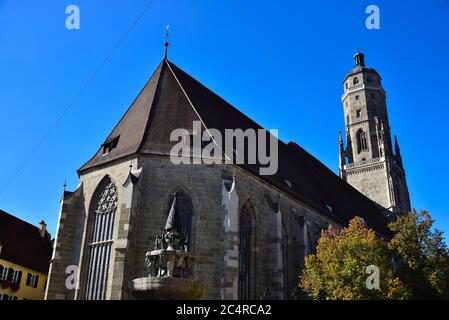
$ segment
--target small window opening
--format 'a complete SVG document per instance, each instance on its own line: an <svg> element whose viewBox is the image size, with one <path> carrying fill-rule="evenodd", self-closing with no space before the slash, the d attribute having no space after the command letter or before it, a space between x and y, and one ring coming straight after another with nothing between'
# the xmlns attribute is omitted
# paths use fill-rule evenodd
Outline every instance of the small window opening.
<svg viewBox="0 0 449 320"><path fill-rule="evenodd" d="M119 136L109 139L102 145L103 149L103 156L104 156L110 153L112 150L116 148L118 143L119 139L120 136Z"/></svg>

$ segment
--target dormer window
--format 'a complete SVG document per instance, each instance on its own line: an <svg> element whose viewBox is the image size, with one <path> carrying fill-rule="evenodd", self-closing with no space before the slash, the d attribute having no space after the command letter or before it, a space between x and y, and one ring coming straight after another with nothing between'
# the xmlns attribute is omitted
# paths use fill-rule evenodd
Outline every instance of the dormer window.
<svg viewBox="0 0 449 320"><path fill-rule="evenodd" d="M291 188L292 188L293 185L291 181L287 179L284 179L284 181L290 189Z"/></svg>
<svg viewBox="0 0 449 320"><path fill-rule="evenodd" d="M103 149L103 156L107 155L108 154L114 149L116 148L119 140L120 135L109 139L102 145Z"/></svg>

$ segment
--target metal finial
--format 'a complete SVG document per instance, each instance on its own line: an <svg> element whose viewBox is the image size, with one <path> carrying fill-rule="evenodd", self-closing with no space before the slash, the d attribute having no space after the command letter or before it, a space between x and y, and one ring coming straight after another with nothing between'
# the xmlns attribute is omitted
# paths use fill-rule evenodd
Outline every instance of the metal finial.
<svg viewBox="0 0 449 320"><path fill-rule="evenodd" d="M66 178L64 181L63 190L66 191L67 184L66 183Z"/></svg>
<svg viewBox="0 0 449 320"><path fill-rule="evenodd" d="M165 36L166 40L165 45L164 58L167 59L168 48L169 44L170 29L170 25L167 25L166 27L166 31Z"/></svg>
<svg viewBox="0 0 449 320"><path fill-rule="evenodd" d="M133 167L132 161L131 160L129 167L129 172L131 172Z"/></svg>

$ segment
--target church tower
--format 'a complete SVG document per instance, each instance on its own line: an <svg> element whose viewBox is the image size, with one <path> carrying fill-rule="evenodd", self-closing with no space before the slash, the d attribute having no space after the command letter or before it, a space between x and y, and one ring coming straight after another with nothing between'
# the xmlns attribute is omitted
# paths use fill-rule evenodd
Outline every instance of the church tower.
<svg viewBox="0 0 449 320"><path fill-rule="evenodd" d="M376 203L386 209L385 214L391 218L396 214L403 214L410 211L410 203L406 177L399 146L396 135L394 141L394 153L391 137L386 102L386 93L381 84L381 78L375 69L366 67L363 54L359 50L354 56L354 68L350 70L344 79L344 92L342 99L344 111L346 144L345 148L342 132L339 137L339 156L340 164L339 171L340 177Z"/></svg>

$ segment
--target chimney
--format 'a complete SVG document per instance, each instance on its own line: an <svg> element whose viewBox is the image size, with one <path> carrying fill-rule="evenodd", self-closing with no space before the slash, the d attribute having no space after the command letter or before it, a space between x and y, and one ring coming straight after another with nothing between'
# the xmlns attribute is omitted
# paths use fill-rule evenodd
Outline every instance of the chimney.
<svg viewBox="0 0 449 320"><path fill-rule="evenodd" d="M47 225L46 224L44 220L41 220L39 223L38 227L40 234L42 238L46 238L47 233L46 228Z"/></svg>

